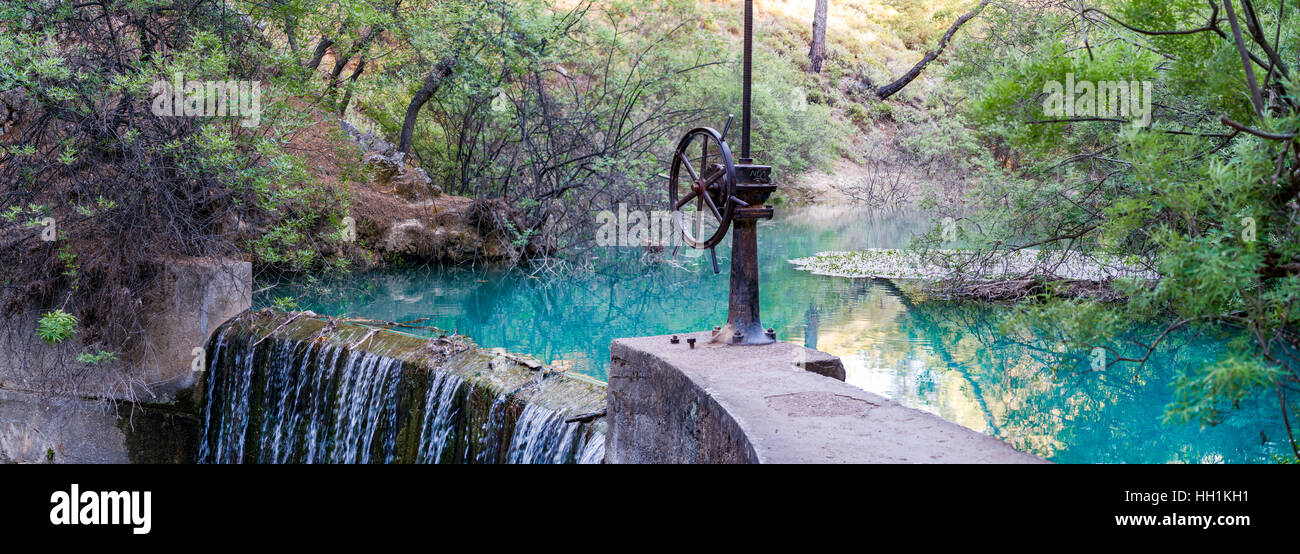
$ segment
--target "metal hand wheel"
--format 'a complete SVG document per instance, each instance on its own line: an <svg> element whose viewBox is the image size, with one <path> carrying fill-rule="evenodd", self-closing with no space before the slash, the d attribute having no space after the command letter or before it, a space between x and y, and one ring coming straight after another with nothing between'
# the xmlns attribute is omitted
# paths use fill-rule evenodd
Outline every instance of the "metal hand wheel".
<svg viewBox="0 0 1300 554"><path fill-rule="evenodd" d="M726 237L739 201L736 197L736 167L731 151L723 135L712 128L702 127L690 130L680 141L674 154L669 181L669 197L674 221L682 234L683 241L694 248L711 250ZM717 273L716 254L714 256L714 266Z"/></svg>

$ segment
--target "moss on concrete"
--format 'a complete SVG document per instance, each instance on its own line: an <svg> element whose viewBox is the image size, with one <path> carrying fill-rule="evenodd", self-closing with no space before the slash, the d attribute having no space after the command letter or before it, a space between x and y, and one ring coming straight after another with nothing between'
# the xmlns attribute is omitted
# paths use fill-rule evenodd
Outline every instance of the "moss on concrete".
<svg viewBox="0 0 1300 554"><path fill-rule="evenodd" d="M380 421L374 435L391 441L374 440L370 452L372 461L418 462L431 372L450 373L464 380L454 398L459 411L441 461L459 463L503 463L518 419L527 405L538 405L567 417L604 408L604 383L549 370L539 364L509 354L480 349L467 338L458 336L420 337L303 313L288 313L264 310L246 313L226 323L216 336L226 336L227 350L222 360L208 360L214 366L248 354L252 344L252 379L247 388L249 399L247 432L251 438L266 418L259 408L264 405L262 394L269 388L268 379L303 377L295 375L277 377L269 368L285 371L323 371L321 378L329 376L328 389L334 390L348 352L368 352L400 362L395 416ZM243 462L259 460L258 441L248 437L244 442ZM584 440L593 434L603 434L604 422L599 420L581 425ZM342 349L345 354L323 359L326 344ZM232 369L228 367L211 367L203 386L211 386L214 373ZM299 361L291 367L284 367L286 359ZM215 356L215 344L209 344L210 357ZM292 461L305 461L299 452ZM220 418L221 413L202 416Z"/></svg>

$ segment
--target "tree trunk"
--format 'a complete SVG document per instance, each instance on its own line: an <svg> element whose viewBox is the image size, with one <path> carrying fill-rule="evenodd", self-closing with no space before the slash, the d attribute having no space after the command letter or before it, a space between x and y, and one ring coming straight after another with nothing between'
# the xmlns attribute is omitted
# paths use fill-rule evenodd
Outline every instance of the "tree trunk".
<svg viewBox="0 0 1300 554"><path fill-rule="evenodd" d="M379 34L383 32L383 28L371 28L366 35L353 44L347 52L337 54L334 66L331 70L327 87L327 95L332 103L337 97L337 89L341 82L341 75L349 61L355 56L359 56L363 61L370 45ZM355 81L360 74L360 67L351 74L351 80Z"/></svg>
<svg viewBox="0 0 1300 554"><path fill-rule="evenodd" d="M453 57L443 58L430 72L408 106L401 132L398 150L405 154L409 154L413 139L413 133L417 117L421 109L438 90L445 79L451 75L459 59Z"/></svg>
<svg viewBox="0 0 1300 554"><path fill-rule="evenodd" d="M316 47L312 58L303 66L311 70L317 69L328 49L333 45L334 41L326 37L321 37L321 38Z"/></svg>
<svg viewBox="0 0 1300 554"><path fill-rule="evenodd" d="M339 55L330 74L331 86L336 86L341 74L349 61L354 57L365 52L371 43L383 32L383 28L371 28L368 32L355 43L352 46L348 51Z"/></svg>
<svg viewBox="0 0 1300 554"><path fill-rule="evenodd" d="M340 117L345 117L347 108L350 102L356 81L365 68L366 59L363 55L359 60L356 68L349 78L349 84L346 89L342 100L339 105L338 112Z"/></svg>
<svg viewBox="0 0 1300 554"><path fill-rule="evenodd" d="M300 51L300 47L297 41L297 22L295 17L291 16L284 16L284 28L285 32L291 52L294 56L295 60L299 59Z"/></svg>
<svg viewBox="0 0 1300 554"><path fill-rule="evenodd" d="M954 22L942 37L936 49L926 53L924 57L906 73L901 77L893 82L878 88L876 92L879 99L883 100L902 89L919 75L927 65L939 56L953 36L961 26L978 15L990 2L990 0L983 0L977 7Z"/></svg>
<svg viewBox="0 0 1300 554"><path fill-rule="evenodd" d="M825 43L828 9L828 0L817 0L815 10L813 21L811 47L809 52L809 56L811 63L811 71L815 73L820 73L825 56Z"/></svg>

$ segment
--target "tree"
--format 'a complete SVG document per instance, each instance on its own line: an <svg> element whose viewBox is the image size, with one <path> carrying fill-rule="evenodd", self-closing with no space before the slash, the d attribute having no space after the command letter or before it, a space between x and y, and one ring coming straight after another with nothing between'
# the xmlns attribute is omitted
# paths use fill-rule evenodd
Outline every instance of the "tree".
<svg viewBox="0 0 1300 554"><path fill-rule="evenodd" d="M820 73L825 56L825 46L826 30L828 11L828 0L817 0L814 14L812 30L812 40L809 55L811 66L812 73Z"/></svg>
<svg viewBox="0 0 1300 554"><path fill-rule="evenodd" d="M321 252L342 209L282 146L297 125L284 119L283 88L305 85L297 60L278 52L255 18L240 12L241 5L213 0L187 0L168 8L149 1L35 5L24 1L0 0L0 88L7 134L0 155L0 318L21 322L34 311L75 317L78 343L123 354L123 361L144 359L152 347L145 338L154 318L148 309L162 299L165 266L174 260L244 258L259 261L259 268L297 263L300 269L317 269L329 259ZM110 395L119 398L148 387L125 374L119 383L86 367L116 356L89 353L73 358L54 352L64 359L25 365L28 370L46 372L51 392L89 394L81 385L120 387ZM227 117L227 109L239 106L245 118ZM22 333L22 325L7 326L6 334ZM272 3L263 14L284 12Z"/></svg>
<svg viewBox="0 0 1300 554"><path fill-rule="evenodd" d="M1221 336L1231 347L1209 363L1188 368L1174 380L1175 395L1167 409L1168 420L1219 424L1231 409L1265 392L1274 398L1286 431L1286 456L1300 459L1291 420L1300 386L1300 199L1300 65L1300 31L1285 3L1259 7L1251 0L1211 0L1181 3L1172 12L1166 0L1115 0L1094 8L1066 3L1042 7L1008 7L995 18L987 41L972 46L952 71L972 93L971 121L993 142L1007 144L1023 156L1022 168L987 179L978 192L946 208L945 213L979 223L970 234L987 256L1034 247L1052 258L1071 254L1109 264L1120 259L1152 272L1154 280L1115 281L1128 302L1116 305L1054 298L1021 309L1016 321L1026 324L1049 322L1064 333L1067 353L1098 351L1104 354L1103 373L1121 364L1144 365L1153 354L1181 347L1173 338L1182 330ZM1069 110L1052 100L1063 83L1073 88ZM1131 93L1126 104L1119 95L1089 97L1089 93L1120 88ZM1037 277L1052 291L1051 266L1043 266ZM1136 338L1125 329L1151 328Z"/></svg>
<svg viewBox="0 0 1300 554"><path fill-rule="evenodd" d="M429 71L420 88L413 97L406 110L401 130L398 151L409 155L412 144L415 126L420 111L439 89L447 78L451 76L458 62L458 56L452 55L441 60Z"/></svg>

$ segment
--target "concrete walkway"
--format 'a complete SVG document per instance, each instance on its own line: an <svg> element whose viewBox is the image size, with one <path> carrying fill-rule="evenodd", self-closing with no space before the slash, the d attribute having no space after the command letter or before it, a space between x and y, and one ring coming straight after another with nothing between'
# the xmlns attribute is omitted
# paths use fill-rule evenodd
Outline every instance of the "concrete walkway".
<svg viewBox="0 0 1300 554"><path fill-rule="evenodd" d="M831 378L840 360L827 354L788 343L742 347L706 345L710 332L682 335L679 344L672 344L667 336L618 339L612 343L608 395L607 463L1046 463L1042 458L1016 451L1002 441ZM686 337L698 340L694 350L686 344Z"/></svg>

